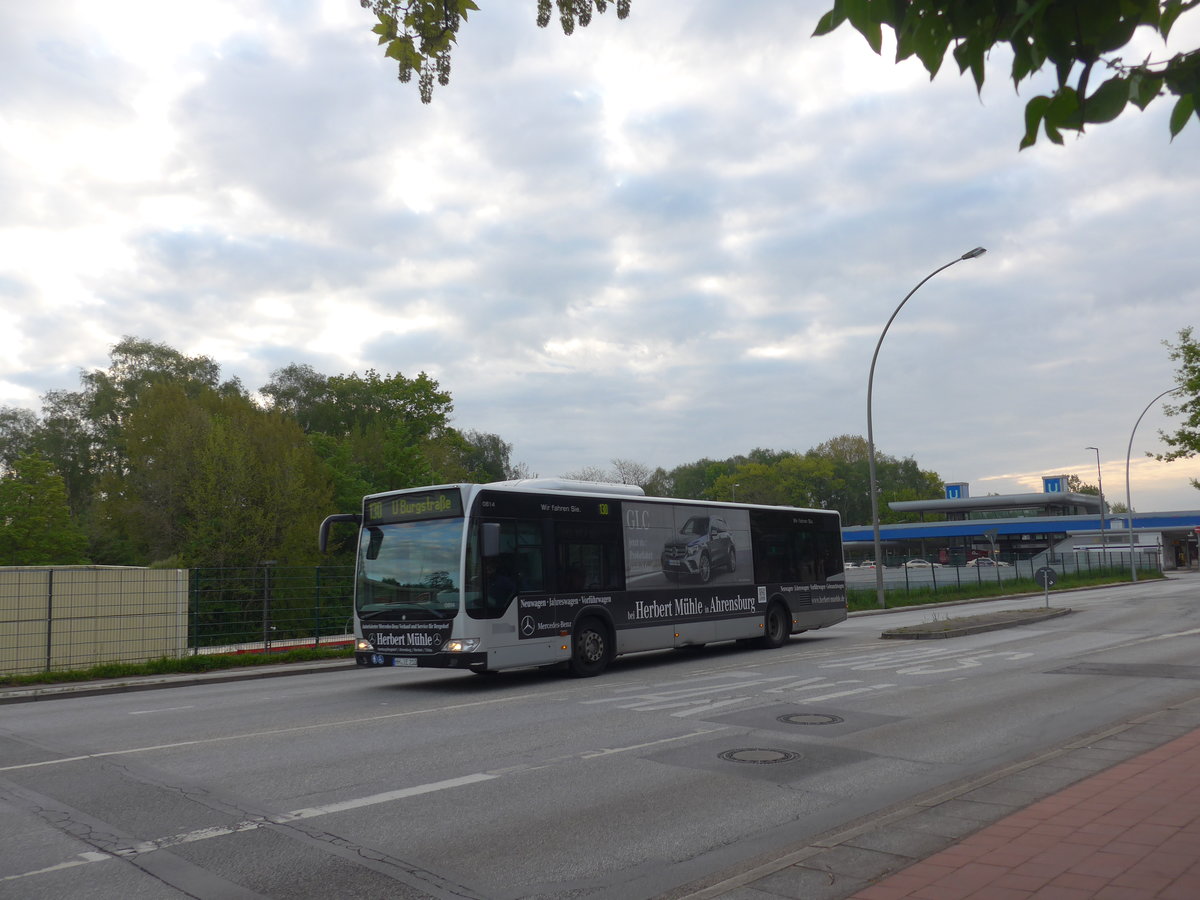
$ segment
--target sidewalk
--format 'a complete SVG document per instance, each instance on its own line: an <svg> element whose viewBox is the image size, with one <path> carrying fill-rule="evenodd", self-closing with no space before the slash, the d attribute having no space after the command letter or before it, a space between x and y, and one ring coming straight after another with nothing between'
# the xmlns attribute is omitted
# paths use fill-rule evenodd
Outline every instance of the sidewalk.
<svg viewBox="0 0 1200 900"><path fill-rule="evenodd" d="M691 900L775 900L792 897L798 900L960 900L1015 900L1032 897L1041 900L1193 900L1200 897L1200 698L1114 726L1037 757L929 795L816 840L778 860L687 896Z"/></svg>
<svg viewBox="0 0 1200 900"><path fill-rule="evenodd" d="M219 669L208 672L145 676L58 683L25 687L0 687L0 705L35 701L167 688L319 673L339 669L351 669L355 667L354 659L334 659L323 661L270 664L241 668Z"/></svg>

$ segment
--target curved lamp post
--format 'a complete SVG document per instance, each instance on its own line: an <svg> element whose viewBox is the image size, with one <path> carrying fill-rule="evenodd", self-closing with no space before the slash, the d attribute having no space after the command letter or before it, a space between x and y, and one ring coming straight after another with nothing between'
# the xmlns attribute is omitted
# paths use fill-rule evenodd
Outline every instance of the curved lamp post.
<svg viewBox="0 0 1200 900"><path fill-rule="evenodd" d="M1102 480L1100 458L1100 452L1097 447L1089 446L1083 449L1092 449L1096 453L1098 476L1098 483L1099 505L1100 521L1101 555L1104 567L1107 568L1108 563L1105 506L1102 485Z"/></svg>
<svg viewBox="0 0 1200 900"><path fill-rule="evenodd" d="M878 605L882 608L886 606L883 582L883 561L881 547L880 526L872 411L873 381L878 354L884 338L894 319L913 294L928 281L940 272L961 261L976 258L987 252L984 247L976 247L952 261L936 269L919 282L905 297L893 312L884 327L873 353L869 374L867 396L867 433L869 456L869 487L873 532L875 563L875 576Z"/></svg>
<svg viewBox="0 0 1200 900"><path fill-rule="evenodd" d="M1133 511L1131 502L1130 479L1130 462L1132 446L1137 427L1144 416L1154 404L1166 396L1181 390L1178 386L1161 393L1149 402L1136 421L1132 429L1128 445L1125 471L1126 493L1126 511L1128 524L1131 574L1132 582L1137 582L1136 562L1134 556L1134 536Z"/></svg>

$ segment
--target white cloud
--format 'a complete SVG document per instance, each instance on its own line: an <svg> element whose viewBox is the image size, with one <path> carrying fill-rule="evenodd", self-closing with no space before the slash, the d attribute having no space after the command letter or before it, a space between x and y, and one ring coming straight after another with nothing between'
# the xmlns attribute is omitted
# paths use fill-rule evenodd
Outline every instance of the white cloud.
<svg viewBox="0 0 1200 900"><path fill-rule="evenodd" d="M487 4L461 31L451 81L426 108L376 47L367 12L339 0L292 4L214 2L178 10L145 0L93 4L53 0L0 11L0 75L10 89L0 101L0 255L0 403L33 406L43 390L77 387L78 370L104 366L109 345L128 333L213 357L253 390L290 361L327 370L429 371L454 395L457 425L500 433L533 470L552 475L625 456L663 467L765 447L803 450L841 432L864 432L867 366L881 328L899 300L927 273L979 243L991 252L931 279L898 317L881 351L875 393L877 444L954 480L1025 487L1066 464L1088 479L1081 443L1104 447L1105 476L1123 481L1123 449L1137 412L1174 377L1163 346L1200 308L1194 265L1197 127L1169 142L1163 102L1056 147L1044 143L1018 154L1026 95L1014 97L999 53L982 96L949 64L931 85L919 64L876 57L853 31L810 40L818 8L779 0L748 1L731 23L727 3L638 4L624 23L610 12L570 38L534 27L534 3ZM1137 507L1200 507L1188 464L1134 462ZM1145 421L1140 435L1171 426Z"/></svg>

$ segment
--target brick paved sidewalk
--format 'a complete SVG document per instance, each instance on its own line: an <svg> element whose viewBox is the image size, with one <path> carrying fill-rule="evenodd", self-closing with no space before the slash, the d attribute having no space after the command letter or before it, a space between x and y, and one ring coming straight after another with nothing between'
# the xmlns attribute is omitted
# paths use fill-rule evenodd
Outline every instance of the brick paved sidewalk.
<svg viewBox="0 0 1200 900"><path fill-rule="evenodd" d="M1070 786L853 895L856 900L958 900L1017 900L1024 897L1040 900L1134 900L1195 900L1200 897L1200 729Z"/></svg>

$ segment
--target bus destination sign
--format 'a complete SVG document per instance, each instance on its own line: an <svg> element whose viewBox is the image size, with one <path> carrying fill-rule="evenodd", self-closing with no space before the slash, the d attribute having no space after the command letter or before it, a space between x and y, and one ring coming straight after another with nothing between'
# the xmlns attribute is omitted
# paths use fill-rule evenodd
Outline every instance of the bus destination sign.
<svg viewBox="0 0 1200 900"><path fill-rule="evenodd" d="M450 489L416 492L381 498L371 498L366 501L365 524L384 524L427 519L457 517L462 515L462 502L459 489Z"/></svg>

